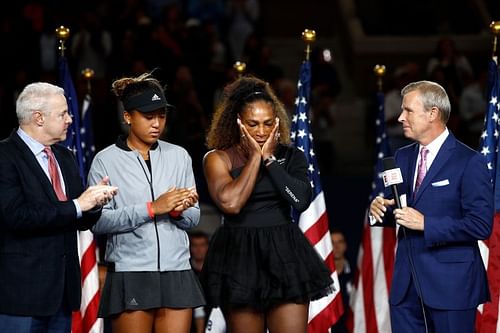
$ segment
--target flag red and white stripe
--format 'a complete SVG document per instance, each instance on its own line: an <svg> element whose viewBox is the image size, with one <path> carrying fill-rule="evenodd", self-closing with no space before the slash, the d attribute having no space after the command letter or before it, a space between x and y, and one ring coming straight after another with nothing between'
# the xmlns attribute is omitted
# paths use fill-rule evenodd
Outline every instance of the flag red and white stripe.
<svg viewBox="0 0 500 333"><path fill-rule="evenodd" d="M78 231L78 247L82 278L82 298L80 312L73 312L72 333L103 333L103 319L97 317L100 296L99 285L99 276L96 249L96 245L93 234L89 231Z"/></svg>
<svg viewBox="0 0 500 333"><path fill-rule="evenodd" d="M308 323L308 333L320 333L329 332L331 327L336 323L344 312L338 277L336 272L331 239L329 229L329 223L326 208L324 194L322 190L319 174L319 169L313 146L313 137L310 130L309 122L309 105L311 74L311 65L309 61L304 61L301 66L298 83L298 94L296 100L296 111L292 120L291 139L297 148L304 152L308 165L308 174L312 189L312 202L307 210L303 212L298 217L296 213L294 217L301 229L322 258L330 270L336 292L310 303Z"/></svg>
<svg viewBox="0 0 500 333"><path fill-rule="evenodd" d="M478 308L478 316L476 324L476 333L500 333L500 321L498 320L500 311L500 297L499 297L500 281L500 214L496 212L494 220L494 225L492 234L489 240L479 242L482 257L487 269L488 279L490 286L491 298L491 302L483 304Z"/></svg>
<svg viewBox="0 0 500 333"><path fill-rule="evenodd" d="M102 333L104 328L103 319L98 318L98 309L100 297L99 282L99 275L97 259L97 246L93 234L88 231L78 231L78 247L80 262L82 281L82 298L80 311L73 314L72 333ZM81 152L83 169L82 173L86 176L90 167L91 162L95 152L93 133L91 124L91 98L88 93L83 100L82 111L82 119L80 131ZM86 179L82 179L85 185Z"/></svg>
<svg viewBox="0 0 500 333"><path fill-rule="evenodd" d="M357 273L355 284L356 286L355 292L352 298L351 306L353 317L353 333L390 333L391 329L389 305L388 299L393 270L396 240L395 232L395 228L369 227L367 211L362 236L362 243L358 254Z"/></svg>
<svg viewBox="0 0 500 333"><path fill-rule="evenodd" d="M489 239L485 241L478 241L483 261L487 270L488 279L491 296L491 301L479 306L477 314L476 327L476 333L500 333L500 323L499 319L500 305L500 300L499 296L500 290L500 183L500 173L499 138L500 124L498 120L500 115L500 69L496 57L492 57L489 63L488 82L488 106L485 116L485 124L478 149L485 157L487 166L490 171L494 186L494 192L495 214L492 233Z"/></svg>
<svg viewBox="0 0 500 333"><path fill-rule="evenodd" d="M353 333L391 333L389 301L389 294L393 271L396 245L396 229L384 227L371 227L368 220L368 208L365 216L355 278L355 289L350 301L353 329ZM377 93L378 114L375 121L376 131L376 162L372 186L372 192L369 198L370 203L375 196L383 194L384 190L382 178L383 165L382 159L390 155L390 149L385 127L384 102L385 98L382 92Z"/></svg>
<svg viewBox="0 0 500 333"><path fill-rule="evenodd" d="M99 333L103 332L103 320L97 317L100 295L98 269L96 253L96 245L93 235L90 231L77 231L78 247L81 269L82 293L82 300L79 312L73 312L72 321L72 333ZM72 117L73 121L67 137L63 144L74 152L79 168L79 172L83 184L86 184L86 172L93 156L93 138L88 137L92 132L90 126L90 96L86 96L82 112L84 119L83 126L80 126L80 115L79 115L76 92L70 74L66 58L60 57L60 76L61 86L64 87L65 93L68 103L68 109ZM84 136L81 135L83 131Z"/></svg>
<svg viewBox="0 0 500 333"><path fill-rule="evenodd" d="M299 224L301 229L323 259L332 273L332 279L334 280L335 292L318 300L311 302L309 309L308 329L308 333L312 333L327 332L343 313L343 306L340 292L338 276L335 267L332 244L330 236L328 220L323 193L322 191L313 201L308 209L300 215Z"/></svg>

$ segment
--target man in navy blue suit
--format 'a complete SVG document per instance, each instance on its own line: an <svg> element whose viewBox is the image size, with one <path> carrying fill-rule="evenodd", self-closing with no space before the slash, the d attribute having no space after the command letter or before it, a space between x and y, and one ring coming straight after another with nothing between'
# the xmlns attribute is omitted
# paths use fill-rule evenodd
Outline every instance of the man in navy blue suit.
<svg viewBox="0 0 500 333"><path fill-rule="evenodd" d="M397 150L395 156L396 164L401 170L404 182L397 187L407 205L400 209L394 208L395 200L389 196L375 198L370 205L371 222L384 226L399 224L396 259L390 295L392 332L401 333L409 332L466 333L474 332L476 307L490 299L485 269L480 254L477 241L487 239L492 231L493 215L493 193L492 184L485 160L480 154L457 140L446 126L451 111L450 102L446 92L439 84L427 80L411 83L402 89L402 112L398 120L402 124L405 136L417 142Z"/></svg>
<svg viewBox="0 0 500 333"><path fill-rule="evenodd" d="M0 332L31 333L69 333L71 329L71 311L80 309L81 281L79 261L77 250L77 230L86 230L96 223L101 213L101 206L108 202L116 194L117 188L107 185L107 179L103 179L100 184L90 187L84 191L75 160L71 151L56 143L65 139L71 119L63 89L48 83L38 82L26 86L17 99L16 112L20 127L0 144Z"/></svg>

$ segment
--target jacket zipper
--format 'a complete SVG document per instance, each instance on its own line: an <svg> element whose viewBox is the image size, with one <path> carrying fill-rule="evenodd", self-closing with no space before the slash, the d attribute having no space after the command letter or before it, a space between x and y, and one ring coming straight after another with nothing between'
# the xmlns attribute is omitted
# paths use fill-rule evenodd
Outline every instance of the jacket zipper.
<svg viewBox="0 0 500 333"><path fill-rule="evenodd" d="M139 156L137 156L138 161L146 177L148 183L150 187L151 197L152 201L154 201L155 197L152 182L153 184L152 166L152 162L151 164L150 177L149 179L145 169L142 162L141 161ZM160 271L160 244L158 228L157 223L157 218L155 215L153 219L154 223L155 230L157 245L157 270ZM150 162L151 160L151 156L150 158Z"/></svg>

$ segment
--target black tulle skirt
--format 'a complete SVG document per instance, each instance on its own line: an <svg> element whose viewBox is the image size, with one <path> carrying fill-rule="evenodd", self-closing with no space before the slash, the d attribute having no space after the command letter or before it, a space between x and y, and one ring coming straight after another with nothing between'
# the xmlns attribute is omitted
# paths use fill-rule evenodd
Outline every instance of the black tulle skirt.
<svg viewBox="0 0 500 333"><path fill-rule="evenodd" d="M265 310L275 305L292 302L297 303L303 303L318 299L334 291L333 281L331 277L331 273L321 258L305 237L297 225L292 223L283 225L261 228L223 226L218 229L212 238L207 256L204 263L201 278L208 306L213 307L230 307L249 306L259 310Z"/></svg>

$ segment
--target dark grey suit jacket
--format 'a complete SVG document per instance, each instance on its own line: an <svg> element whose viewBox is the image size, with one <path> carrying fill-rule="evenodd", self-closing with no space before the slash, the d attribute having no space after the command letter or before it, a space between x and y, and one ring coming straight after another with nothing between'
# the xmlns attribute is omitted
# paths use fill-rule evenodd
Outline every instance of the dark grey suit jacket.
<svg viewBox="0 0 500 333"><path fill-rule="evenodd" d="M84 190L77 165L71 151L56 143L52 148L62 172L68 201L63 202L58 200L49 180L30 149L14 131L8 138L0 142L0 313L15 315L38 316L49 316L55 314L64 301L73 311L80 307L81 289L80 269L77 248L77 230L84 230L90 228L100 216L100 210L86 213L79 219L72 199L77 198Z"/></svg>

